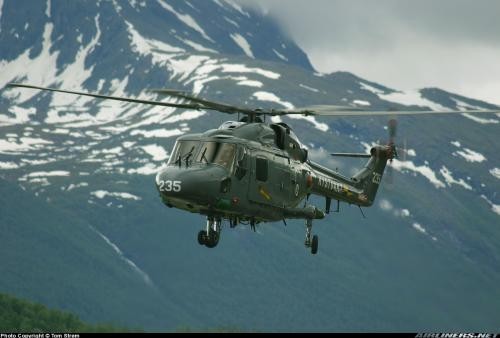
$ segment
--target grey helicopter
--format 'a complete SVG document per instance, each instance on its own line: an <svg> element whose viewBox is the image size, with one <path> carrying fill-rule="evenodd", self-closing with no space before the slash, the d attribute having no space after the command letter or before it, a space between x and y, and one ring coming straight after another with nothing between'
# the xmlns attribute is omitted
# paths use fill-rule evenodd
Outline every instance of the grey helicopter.
<svg viewBox="0 0 500 338"><path fill-rule="evenodd" d="M389 140L387 144L373 146L368 153L332 153L332 156L362 158L368 158L366 164L354 175L350 177L314 162L308 158L308 151L287 123L265 123L265 117L293 115L346 117L355 116L385 116L439 114L462 114L464 111L370 111L348 106L320 105L290 109L250 109L207 100L180 91L160 89L154 92L178 99L184 103L177 103L120 97L43 87L26 84L11 83L7 86L59 92L97 98L184 109L210 110L243 117L237 120L225 122L217 128L194 134L189 134L178 137L165 167L158 172L155 178L155 184L162 202L168 207L178 208L193 213L198 213L206 217L206 226L198 232L197 238L200 245L212 248L218 245L224 219L233 228L239 224L248 224L254 230L258 223L281 221L286 223L286 219L305 219L305 246L315 255L318 251L318 236L312 234L313 220L323 219L331 210L331 201L337 201L337 212L341 202L368 208L374 203L387 163L398 156L394 139L396 135L396 121L391 119L388 126ZM325 198L325 209L307 203L310 195L318 195ZM471 110L466 113L500 113L500 110Z"/></svg>

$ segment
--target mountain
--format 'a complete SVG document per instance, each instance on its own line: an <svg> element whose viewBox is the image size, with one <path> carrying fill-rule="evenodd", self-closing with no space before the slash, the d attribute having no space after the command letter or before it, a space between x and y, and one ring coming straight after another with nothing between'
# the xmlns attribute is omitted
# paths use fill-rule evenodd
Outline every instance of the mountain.
<svg viewBox="0 0 500 338"><path fill-rule="evenodd" d="M54 332L58 333L65 332L122 332L126 330L106 325L93 326L86 324L73 315L69 313L49 309L43 305L15 298L4 294L0 294L0 329L4 332L37 332L41 333L50 332Z"/></svg>
<svg viewBox="0 0 500 338"><path fill-rule="evenodd" d="M303 246L304 226L301 221L260 225L256 234L246 227L224 228L219 246L211 250L199 246L195 238L205 219L163 206L154 187L154 175L168 157L176 136L218 127L223 121L237 118L214 112L179 110L4 87L12 81L148 99L164 99L148 89L171 88L193 92L206 98L251 107L296 107L314 104L358 105L380 109L454 109L495 108L491 104L433 88L402 92L345 72L317 74L302 51L270 18L229 1L24 1L0 1L0 212L1 242L0 291L69 311L91 323L105 322L152 331L167 331L186 326L195 329L222 327L267 331L497 331L500 306L499 192L500 164L498 153L499 116L493 115L399 117L399 141L407 140L408 154L391 163L395 171L392 185L384 177L377 203L362 216L357 208L341 204L341 212L315 223L314 230L320 237L319 255L311 256ZM386 118L283 117L293 128L315 161L349 174L364 164L358 160L339 161L328 156L333 151L363 151L373 142L387 140ZM324 201L313 197L311 201L322 209Z"/></svg>

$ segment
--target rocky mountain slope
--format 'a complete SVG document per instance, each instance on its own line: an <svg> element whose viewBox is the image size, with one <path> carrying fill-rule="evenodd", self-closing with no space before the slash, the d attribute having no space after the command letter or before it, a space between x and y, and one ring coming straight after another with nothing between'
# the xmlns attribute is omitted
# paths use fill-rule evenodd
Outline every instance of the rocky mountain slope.
<svg viewBox="0 0 500 338"><path fill-rule="evenodd" d="M500 264L500 202L499 198L500 162L498 155L499 117L493 114L477 116L399 117L400 141L407 140L408 156L394 161L393 185L384 183L375 206L365 211L368 219L363 219L357 208L341 205L341 211L314 225L320 237L320 253L314 258L303 247L303 222L261 225L256 234L244 227L224 229L220 245L212 251L198 245L195 238L204 218L163 207L154 186L154 174L168 157L176 136L215 127L236 117L205 111L185 111L3 87L12 81L149 99L165 99L147 90L155 88L172 88L190 91L207 98L250 107L287 107L321 104L355 105L381 109L456 109L495 108L490 104L434 88L403 92L346 73L316 74L303 51L278 28L272 19L227 1L130 1L18 2L6 0L0 3L0 213L1 241L0 290L76 313L84 320L157 330L171 330L184 326L199 328L233 326L246 330L358 330L405 331L438 330L498 331ZM299 117L284 118L295 130L316 161L349 174L364 162L331 159L329 151L362 151L374 142L387 140L386 118L346 119Z"/></svg>

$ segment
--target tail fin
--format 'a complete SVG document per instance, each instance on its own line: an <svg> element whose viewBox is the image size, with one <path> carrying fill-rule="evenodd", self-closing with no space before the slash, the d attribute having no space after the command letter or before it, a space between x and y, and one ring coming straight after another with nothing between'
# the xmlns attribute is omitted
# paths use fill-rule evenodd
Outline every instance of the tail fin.
<svg viewBox="0 0 500 338"><path fill-rule="evenodd" d="M388 160L394 158L394 151L393 146L389 145L390 146L379 146L373 147L370 151L371 156L363 169L352 178L358 182L357 187L361 188L367 199L366 204L368 205L372 205L374 201Z"/></svg>

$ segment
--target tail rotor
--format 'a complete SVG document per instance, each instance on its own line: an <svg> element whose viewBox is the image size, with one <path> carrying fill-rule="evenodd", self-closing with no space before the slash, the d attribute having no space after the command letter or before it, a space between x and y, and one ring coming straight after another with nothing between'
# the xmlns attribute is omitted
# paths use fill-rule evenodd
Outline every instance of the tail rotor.
<svg viewBox="0 0 500 338"><path fill-rule="evenodd" d="M398 158L398 154L397 149L395 145L395 141L397 133L397 120L395 119L390 119L388 122L388 126L389 138L387 146L389 149L389 164L387 168L387 180L388 184L392 185L393 183L393 172L394 170L392 165L393 161L394 158Z"/></svg>

